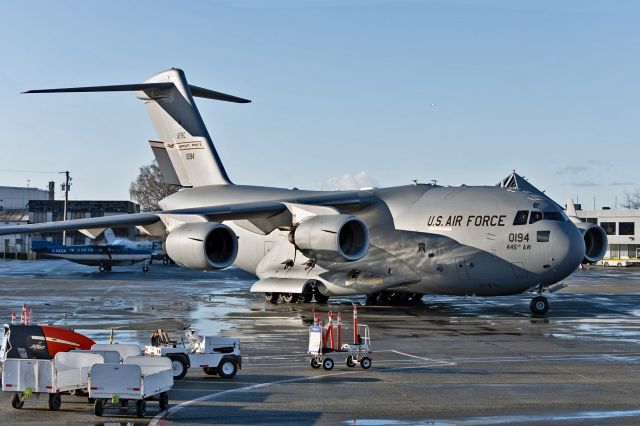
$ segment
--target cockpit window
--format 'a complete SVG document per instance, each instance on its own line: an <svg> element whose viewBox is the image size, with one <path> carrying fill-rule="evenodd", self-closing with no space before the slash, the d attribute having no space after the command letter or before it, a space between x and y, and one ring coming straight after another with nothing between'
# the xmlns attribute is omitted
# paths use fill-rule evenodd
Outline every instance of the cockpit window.
<svg viewBox="0 0 640 426"><path fill-rule="evenodd" d="M522 211L518 211L516 215L514 220L513 225L523 225L527 223L528 215L529 215L529 211L524 210Z"/></svg>
<svg viewBox="0 0 640 426"><path fill-rule="evenodd" d="M560 211L545 211L543 215L545 220L561 221L562 222L564 221L564 217Z"/></svg>
<svg viewBox="0 0 640 426"><path fill-rule="evenodd" d="M529 219L529 223L532 224L542 219L542 212L538 211L532 211Z"/></svg>

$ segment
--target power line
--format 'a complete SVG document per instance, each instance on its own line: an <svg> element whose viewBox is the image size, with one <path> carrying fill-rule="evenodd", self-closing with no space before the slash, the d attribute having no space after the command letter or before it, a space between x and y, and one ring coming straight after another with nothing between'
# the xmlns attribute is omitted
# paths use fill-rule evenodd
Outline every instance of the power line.
<svg viewBox="0 0 640 426"><path fill-rule="evenodd" d="M28 170L6 169L0 169L0 172L21 173L34 173L53 174L57 174L60 173L56 171Z"/></svg>

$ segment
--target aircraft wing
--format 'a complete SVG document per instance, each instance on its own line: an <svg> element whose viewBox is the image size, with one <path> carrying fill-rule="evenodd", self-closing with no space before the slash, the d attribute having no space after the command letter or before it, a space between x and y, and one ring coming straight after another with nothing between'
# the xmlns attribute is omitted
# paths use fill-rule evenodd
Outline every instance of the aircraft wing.
<svg viewBox="0 0 640 426"><path fill-rule="evenodd" d="M218 221L263 218L268 218L288 209L284 203L292 203L327 206L363 206L372 202L373 196L356 192L346 192L305 195L277 200L259 201L193 208L180 209L143 213L127 214L61 221L30 224L18 226L0 227L0 235L52 232L67 230L79 230L112 227L124 227L144 225L150 225L160 221L164 215L192 215L205 217L210 221Z"/></svg>

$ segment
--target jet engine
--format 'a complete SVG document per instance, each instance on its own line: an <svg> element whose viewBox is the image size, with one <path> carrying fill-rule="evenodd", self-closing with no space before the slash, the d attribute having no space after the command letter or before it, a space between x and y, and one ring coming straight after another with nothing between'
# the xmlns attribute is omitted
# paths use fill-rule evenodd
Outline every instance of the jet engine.
<svg viewBox="0 0 640 426"><path fill-rule="evenodd" d="M189 223L181 225L170 232L166 240L165 247L168 256L179 265L187 268L208 270L225 268L229 266L235 261L238 250L237 236L229 227L223 224L214 222L200 222L196 223Z"/></svg>
<svg viewBox="0 0 640 426"><path fill-rule="evenodd" d="M367 225L361 220L355 216L338 214L340 215L319 215L310 217L302 221L289 236L289 240L307 257L318 260L338 262L353 261L361 259L367 252L369 247L369 231Z"/></svg>
<svg viewBox="0 0 640 426"><path fill-rule="evenodd" d="M608 245L608 239L606 233L603 228L593 223L580 222L575 224L583 235L585 243L585 255L582 263L592 263L601 260L605 255Z"/></svg>

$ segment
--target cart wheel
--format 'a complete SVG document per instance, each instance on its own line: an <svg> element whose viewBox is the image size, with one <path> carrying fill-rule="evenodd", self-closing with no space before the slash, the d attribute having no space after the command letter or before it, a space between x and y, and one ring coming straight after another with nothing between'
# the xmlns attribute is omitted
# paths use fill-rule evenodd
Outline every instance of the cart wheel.
<svg viewBox="0 0 640 426"><path fill-rule="evenodd" d="M320 368L321 364L315 357L312 357L310 363L311 367L316 369Z"/></svg>
<svg viewBox="0 0 640 426"><path fill-rule="evenodd" d="M169 356L172 364L173 376L173 380L180 380L185 377L188 368L186 361L182 357L174 356Z"/></svg>
<svg viewBox="0 0 640 426"><path fill-rule="evenodd" d="M57 411L60 409L61 405L61 395L58 393L51 393L53 394L49 394L48 403L49 409L53 411Z"/></svg>
<svg viewBox="0 0 640 426"><path fill-rule="evenodd" d="M213 367L206 367L204 368L203 369L204 373L208 375L217 375L218 373L218 372L217 368Z"/></svg>
<svg viewBox="0 0 640 426"><path fill-rule="evenodd" d="M102 416L104 412L105 400L100 398L96 398L98 399L95 399L94 407L94 411L95 415L100 417Z"/></svg>
<svg viewBox="0 0 640 426"><path fill-rule="evenodd" d="M17 393L14 393L11 400L11 404L14 409L20 409L24 406L24 402L21 397L21 393L15 392Z"/></svg>
<svg viewBox="0 0 640 426"><path fill-rule="evenodd" d="M159 397L159 406L161 411L165 411L168 409L169 401L168 393L166 392L162 392Z"/></svg>
<svg viewBox="0 0 640 426"><path fill-rule="evenodd" d="M136 403L136 413L137 417L142 418L145 416L146 412L146 401L144 400L137 400Z"/></svg>
<svg viewBox="0 0 640 426"><path fill-rule="evenodd" d="M334 361L330 358L325 358L322 364L322 367L326 370L331 370L334 366Z"/></svg>
<svg viewBox="0 0 640 426"><path fill-rule="evenodd" d="M353 357L352 356L348 356L346 360L346 364L347 366L352 368L356 366L356 363Z"/></svg>
<svg viewBox="0 0 640 426"><path fill-rule="evenodd" d="M234 359L223 359L217 368L219 376L222 378L232 378L236 375L237 369L237 365Z"/></svg>
<svg viewBox="0 0 640 426"><path fill-rule="evenodd" d="M372 362L370 358L366 357L364 357L360 360L360 364L363 369L369 369L371 365Z"/></svg>

